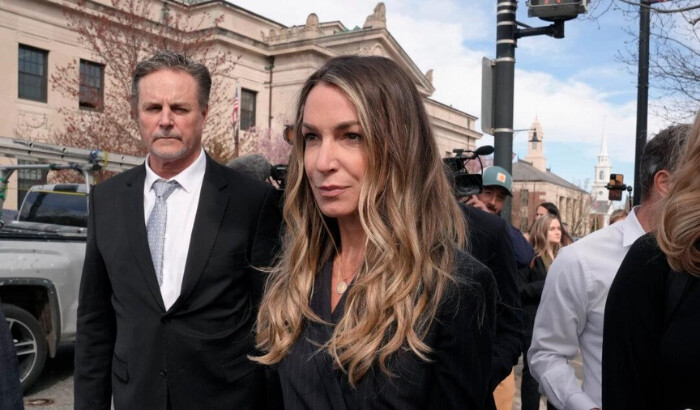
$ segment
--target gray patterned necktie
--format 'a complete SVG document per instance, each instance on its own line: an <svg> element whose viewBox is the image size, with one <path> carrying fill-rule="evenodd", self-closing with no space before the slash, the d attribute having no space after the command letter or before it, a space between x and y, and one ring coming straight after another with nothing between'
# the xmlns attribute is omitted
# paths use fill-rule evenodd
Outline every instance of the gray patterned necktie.
<svg viewBox="0 0 700 410"><path fill-rule="evenodd" d="M167 181L160 179L153 183L152 188L156 194L156 200L146 226L150 251L159 286L162 286L163 280L163 274L162 269L163 263L164 243L166 231L167 213L167 198L181 185L176 181Z"/></svg>

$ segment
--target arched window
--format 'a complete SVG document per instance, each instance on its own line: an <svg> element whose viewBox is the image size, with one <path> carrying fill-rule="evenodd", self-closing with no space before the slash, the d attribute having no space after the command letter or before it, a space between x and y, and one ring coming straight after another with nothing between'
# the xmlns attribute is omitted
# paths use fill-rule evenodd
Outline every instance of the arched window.
<svg viewBox="0 0 700 410"><path fill-rule="evenodd" d="M599 175L598 179L600 180L603 180L604 178L604 171L602 170L599 171Z"/></svg>

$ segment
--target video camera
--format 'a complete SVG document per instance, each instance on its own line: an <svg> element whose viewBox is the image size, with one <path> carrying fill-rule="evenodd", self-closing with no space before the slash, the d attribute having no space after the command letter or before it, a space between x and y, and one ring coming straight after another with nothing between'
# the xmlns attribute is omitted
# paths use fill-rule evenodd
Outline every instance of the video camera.
<svg viewBox="0 0 700 410"><path fill-rule="evenodd" d="M486 145L480 147L475 150L454 149L453 151L456 155L452 157L443 158L443 162L447 165L451 173L450 178L453 184L454 192L456 197L460 197L478 194L483 190L483 182L482 178L483 170L483 164L479 156L492 154L494 150L493 146ZM480 173L470 174L465 165L470 161L475 159L479 161Z"/></svg>
<svg viewBox="0 0 700 410"><path fill-rule="evenodd" d="M270 177L277 183L279 189L284 190L286 186L287 173L288 167L286 164L278 164L271 167Z"/></svg>

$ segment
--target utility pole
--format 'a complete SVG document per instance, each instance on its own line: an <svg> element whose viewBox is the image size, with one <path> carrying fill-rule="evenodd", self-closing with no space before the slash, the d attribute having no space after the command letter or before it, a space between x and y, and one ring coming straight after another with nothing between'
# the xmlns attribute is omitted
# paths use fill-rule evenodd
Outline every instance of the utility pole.
<svg viewBox="0 0 700 410"><path fill-rule="evenodd" d="M516 44L516 18L517 0L498 0L497 7L497 30L496 53L494 77L494 102L495 112L493 116L493 129L495 154L494 155L494 164L503 168L512 176L513 126L515 50ZM510 225L511 205L510 197L505 203L501 214Z"/></svg>
<svg viewBox="0 0 700 410"><path fill-rule="evenodd" d="M641 184L639 168L641 161L643 150L647 140L647 129L648 111L649 55L650 17L650 4L653 2L649 0L642 0L640 6L640 22L639 41L638 64L638 81L637 112L635 158L633 201L634 205L639 205L641 201Z"/></svg>
<svg viewBox="0 0 700 410"><path fill-rule="evenodd" d="M496 57L493 72L493 84L481 84L488 90L482 90L482 118L486 112L488 119L493 119L492 124L482 124L482 129L491 130L494 137L494 164L503 168L512 176L513 129L514 99L514 83L515 51L518 38L539 35L548 35L555 38L564 38L564 21L575 18L578 14L587 12L588 0L558 0L550 4L548 0L528 0L529 17L537 17L554 23L544 27L532 27L516 21L517 0L497 0L497 28ZM511 198L507 198L501 213L507 224L511 224ZM493 93L493 114L487 112L492 107L483 108L486 101L490 102L490 93ZM518 26L525 27L519 30Z"/></svg>

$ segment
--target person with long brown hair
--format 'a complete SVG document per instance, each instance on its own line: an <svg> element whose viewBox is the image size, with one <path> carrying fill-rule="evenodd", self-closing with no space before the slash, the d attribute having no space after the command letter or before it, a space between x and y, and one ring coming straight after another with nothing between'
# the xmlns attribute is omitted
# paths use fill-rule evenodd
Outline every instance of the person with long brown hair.
<svg viewBox="0 0 700 410"><path fill-rule="evenodd" d="M465 252L467 227L451 191L421 97L412 80L395 62L383 57L342 56L331 60L308 78L301 91L297 108L283 213L287 226L281 258L268 279L257 322L257 345L262 354L253 360L277 367L286 409L423 408L487 408L492 404L489 383L492 332L495 303L493 274Z"/></svg>
<svg viewBox="0 0 700 410"><path fill-rule="evenodd" d="M656 229L636 241L625 258L610 289L605 310L603 353L603 407L609 409L675 409L700 408L700 372L700 352L697 347L700 342L700 198L700 113L688 135L684 150L674 174L668 196L661 204Z"/></svg>
<svg viewBox="0 0 700 410"><path fill-rule="evenodd" d="M557 206L550 202L544 202L540 203L536 209L536 218L540 217L547 214L556 217L560 220L561 224L561 231L562 235L561 242L561 246L567 246L574 242L573 238L571 236L568 232L566 224L562 221L562 217L560 212Z"/></svg>
<svg viewBox="0 0 700 410"><path fill-rule="evenodd" d="M540 399L539 386L536 380L532 377L527 360L527 353L531 344L535 318L540 301L547 274L551 265L561 248L562 232L561 222L558 216L546 213L535 220L531 229L529 239L536 255L530 265L530 269L524 270L519 270L521 283L519 287L522 307L524 314L523 366L521 384L521 404L523 410L534 410L540 408Z"/></svg>

